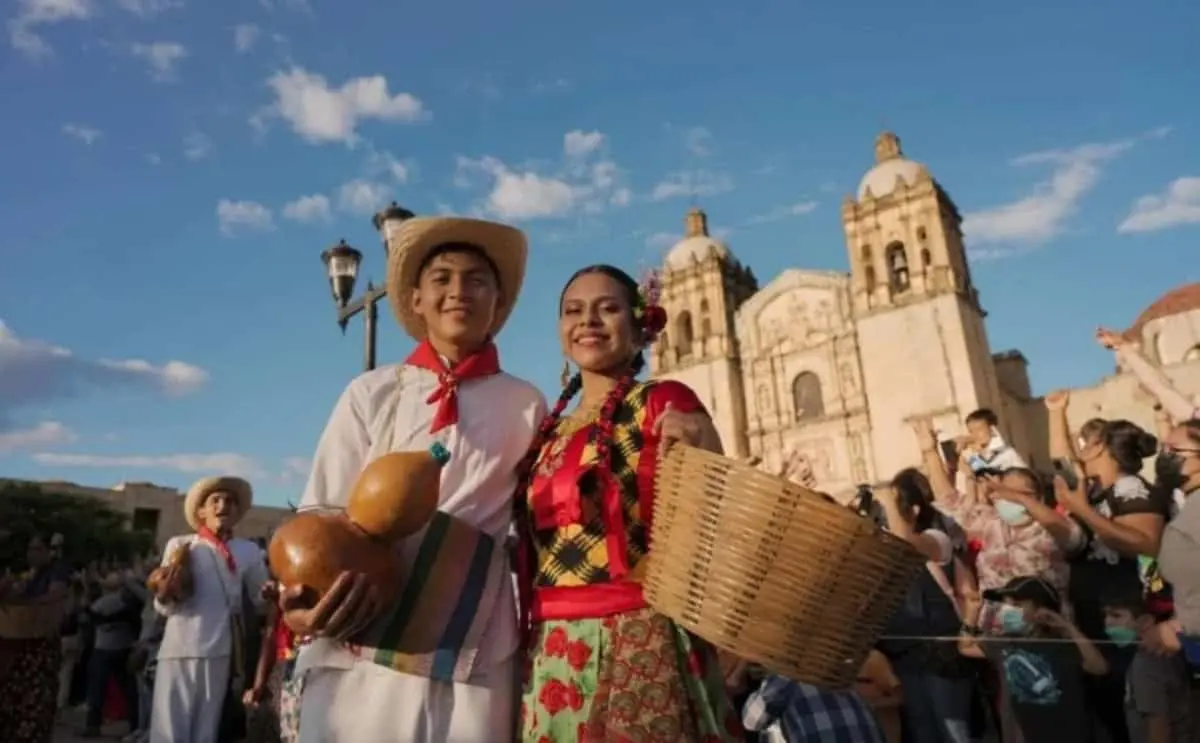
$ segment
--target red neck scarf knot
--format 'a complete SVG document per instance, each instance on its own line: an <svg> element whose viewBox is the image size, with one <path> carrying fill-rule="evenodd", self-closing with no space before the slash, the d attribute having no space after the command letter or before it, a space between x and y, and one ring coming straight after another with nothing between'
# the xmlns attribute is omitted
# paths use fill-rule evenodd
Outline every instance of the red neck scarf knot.
<svg viewBox="0 0 1200 743"><path fill-rule="evenodd" d="M406 361L407 365L427 370L438 376L438 386L426 400L428 404L437 405L430 433L435 433L459 421L457 392L460 384L464 381L492 376L500 372L498 352L494 344L490 340L479 350L461 360L451 368L447 368L442 359L426 338L419 344Z"/></svg>

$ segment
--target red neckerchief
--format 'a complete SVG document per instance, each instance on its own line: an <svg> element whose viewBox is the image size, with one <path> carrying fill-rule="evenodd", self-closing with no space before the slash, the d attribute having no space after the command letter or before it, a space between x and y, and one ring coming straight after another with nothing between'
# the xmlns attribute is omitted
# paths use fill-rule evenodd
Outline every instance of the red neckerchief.
<svg viewBox="0 0 1200 743"><path fill-rule="evenodd" d="M431 433L435 433L444 428L459 421L457 398L459 384L463 381L491 376L500 373L498 353L494 344L490 341L478 351L463 359L451 369L447 369L441 358L426 339L421 342L408 358L405 364L433 372L438 376L439 386L427 399L427 403L438 405L431 428Z"/></svg>
<svg viewBox="0 0 1200 743"><path fill-rule="evenodd" d="M213 547L224 560L227 567L232 574L237 575L237 565L234 557L228 546L227 541L222 539L206 526L202 525L197 529L197 533L200 539L212 545Z"/></svg>

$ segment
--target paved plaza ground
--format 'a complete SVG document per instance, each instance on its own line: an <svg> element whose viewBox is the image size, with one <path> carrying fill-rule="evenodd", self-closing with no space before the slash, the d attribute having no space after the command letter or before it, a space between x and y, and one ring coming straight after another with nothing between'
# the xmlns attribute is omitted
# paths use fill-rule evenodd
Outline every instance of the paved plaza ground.
<svg viewBox="0 0 1200 743"><path fill-rule="evenodd" d="M54 743L93 743L97 741L118 741L128 733L128 726L124 723L115 723L104 726L101 738L82 738L79 733L83 730L84 712L81 708L74 708L60 712L58 726L55 732Z"/></svg>

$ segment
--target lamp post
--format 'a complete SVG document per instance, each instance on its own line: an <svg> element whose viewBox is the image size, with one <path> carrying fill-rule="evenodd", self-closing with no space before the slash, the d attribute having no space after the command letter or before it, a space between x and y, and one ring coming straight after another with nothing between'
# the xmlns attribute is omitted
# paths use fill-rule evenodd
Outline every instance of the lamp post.
<svg viewBox="0 0 1200 743"><path fill-rule="evenodd" d="M364 254L341 239L338 244L322 252L321 257L325 266L336 307L338 325L344 334L349 320L360 313L364 315L365 327L364 370L369 371L376 367L378 301L388 296L386 286L376 287L369 281L363 295L352 299L355 285ZM386 260L389 250L389 239L404 221L414 216L412 212L393 202L373 216L372 223L381 236Z"/></svg>

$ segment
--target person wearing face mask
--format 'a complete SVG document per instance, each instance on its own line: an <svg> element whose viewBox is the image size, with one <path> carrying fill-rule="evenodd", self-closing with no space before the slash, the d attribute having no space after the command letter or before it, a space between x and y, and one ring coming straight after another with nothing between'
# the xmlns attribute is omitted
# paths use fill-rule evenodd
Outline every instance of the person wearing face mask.
<svg viewBox="0 0 1200 743"><path fill-rule="evenodd" d="M1133 743L1192 743L1193 717L1190 703L1189 676L1184 658L1180 654L1158 655L1143 646L1135 653L1126 677L1127 687L1125 710L1130 737ZM1142 596L1113 594L1104 601L1106 630L1109 640L1121 647L1135 647L1140 637L1153 627L1156 620Z"/></svg>
<svg viewBox="0 0 1200 743"><path fill-rule="evenodd" d="M1140 557L1157 555L1169 508L1168 500L1140 476L1146 458L1154 455L1158 448L1157 438L1128 420L1107 420L1079 449L1080 481L1071 488L1061 475L1055 478L1055 497L1083 530L1068 558L1071 570L1069 592L1078 626L1090 639L1105 640L1102 596L1112 590L1131 592L1144 588ZM1116 743L1129 741L1124 716L1120 712L1125 693L1124 675L1134 652L1107 644L1101 646L1112 670L1107 676L1090 679L1087 686L1089 706L1109 739ZM1086 480L1094 481L1094 491L1089 494Z"/></svg>
<svg viewBox="0 0 1200 743"><path fill-rule="evenodd" d="M1172 587L1174 617L1158 625L1146 636L1147 643L1156 653L1182 652L1191 666L1200 672L1200 501L1195 497L1200 491L1200 419L1191 419L1173 428L1163 443L1156 465L1157 483L1160 487L1172 489L1183 495L1183 505L1164 531L1158 562L1162 576Z"/></svg>
<svg viewBox="0 0 1200 743"><path fill-rule="evenodd" d="M1045 579L1060 592L1066 592L1068 572L1060 542L1069 540L1071 533L1079 530L1069 520L1044 505L1041 494L1042 482L1036 473L1023 467L1006 468L1001 474L976 477L968 475L962 492L954 487L940 457L938 440L929 419L920 419L914 422L914 431L921 448L923 463L937 507L961 526L968 540L977 546L974 565L981 590L999 589L1017 576L1036 575Z"/></svg>
<svg viewBox="0 0 1200 743"><path fill-rule="evenodd" d="M964 626L957 648L966 657L987 659L997 668L1024 740L1030 743L1088 743L1090 731L1089 715L1086 710L1083 683L1084 675L1104 674L1109 666L1096 647L1073 623L1057 612L1063 601L1054 588L1035 575L1015 579L1002 589L984 592L983 600L1000 604L997 630L986 634L977 626Z"/></svg>

